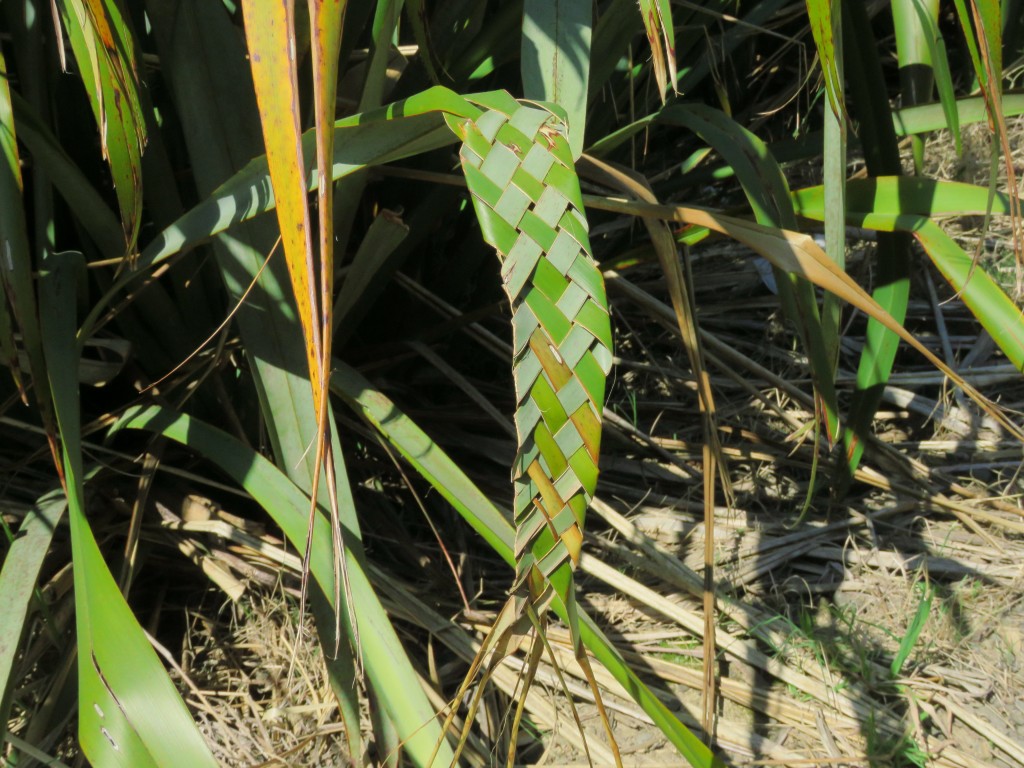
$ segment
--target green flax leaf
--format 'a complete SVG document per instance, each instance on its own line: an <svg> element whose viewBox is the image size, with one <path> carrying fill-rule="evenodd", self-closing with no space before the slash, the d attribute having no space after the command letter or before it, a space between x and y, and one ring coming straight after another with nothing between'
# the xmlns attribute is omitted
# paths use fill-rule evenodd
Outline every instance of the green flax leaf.
<svg viewBox="0 0 1024 768"><path fill-rule="evenodd" d="M216 765L195 723L107 567L86 516L78 386L75 377L51 373L50 385L62 447L60 467L68 504L74 573L78 661L79 740L84 754L92 764L104 766L190 768ZM64 372L76 369L80 353L75 338L76 281L84 260L80 253L52 254L43 266L40 284L40 302L44 346L49 370Z"/></svg>
<svg viewBox="0 0 1024 768"><path fill-rule="evenodd" d="M591 0L527 0L524 4L521 62L524 96L529 99L557 103L566 111L568 118L570 146L574 160L582 153L585 126L593 19Z"/></svg>

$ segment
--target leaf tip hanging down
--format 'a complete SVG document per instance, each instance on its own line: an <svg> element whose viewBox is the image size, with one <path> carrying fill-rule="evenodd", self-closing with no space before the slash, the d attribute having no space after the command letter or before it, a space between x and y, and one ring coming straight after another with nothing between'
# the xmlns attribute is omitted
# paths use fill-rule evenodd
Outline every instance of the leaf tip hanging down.
<svg viewBox="0 0 1024 768"><path fill-rule="evenodd" d="M61 0L59 15L56 1L52 6L57 40L62 41L60 18L67 32L99 132L103 159L109 164L120 211L127 255L134 253L142 218L142 154L149 139L140 94L140 84L132 34L117 3L112 0ZM63 43L58 42L62 68L67 71Z"/></svg>
<svg viewBox="0 0 1024 768"><path fill-rule="evenodd" d="M834 14L833 0L807 0L806 4L812 33L821 64L824 84L829 105L837 120L845 122L847 118L843 85L841 62L842 58L842 31L839 25L840 18Z"/></svg>
<svg viewBox="0 0 1024 768"><path fill-rule="evenodd" d="M652 65L663 104L670 87L675 94L678 76L676 61L674 30L669 0L638 0L645 30L652 52Z"/></svg>

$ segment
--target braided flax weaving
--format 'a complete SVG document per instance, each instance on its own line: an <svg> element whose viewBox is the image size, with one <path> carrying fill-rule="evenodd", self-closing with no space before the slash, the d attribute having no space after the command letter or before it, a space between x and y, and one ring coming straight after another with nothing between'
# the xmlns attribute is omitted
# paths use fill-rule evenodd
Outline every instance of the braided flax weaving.
<svg viewBox="0 0 1024 768"><path fill-rule="evenodd" d="M601 702L578 630L573 571L579 562L585 515L596 487L606 377L612 364L611 330L603 279L592 258L580 189L562 119L541 105L519 103L505 92L482 95L478 102L487 109L477 120L449 118L449 124L462 140L461 162L485 241L498 251L503 283L511 304L518 450L513 466L516 578L511 597L498 618L478 661L493 646L500 661L511 637L536 631L524 684L528 687L543 651L545 614L555 596L566 606L576 656ZM525 699L524 690L513 728L517 725Z"/></svg>

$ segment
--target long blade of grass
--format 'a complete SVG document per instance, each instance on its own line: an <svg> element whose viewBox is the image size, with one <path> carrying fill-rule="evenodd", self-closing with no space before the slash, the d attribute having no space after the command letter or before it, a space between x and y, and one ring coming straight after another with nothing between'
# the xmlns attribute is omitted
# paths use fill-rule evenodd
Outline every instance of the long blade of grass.
<svg viewBox="0 0 1024 768"><path fill-rule="evenodd" d="M301 550L306 540L310 498L269 461L231 436L199 420L166 409L152 407L128 409L112 429L140 429L156 433L187 446L212 462L248 492L269 514L294 546ZM368 679L399 732L411 759L419 766L429 766L429 756L441 734L436 718L398 637L366 575L363 559L355 549L347 551L355 608L362 628L363 657ZM329 599L333 599L333 556L329 526L325 515L316 515L313 542L309 560L310 571ZM450 763L454 755L443 743L439 758Z"/></svg>
<svg viewBox="0 0 1024 768"><path fill-rule="evenodd" d="M321 177L333 160L335 105L337 91L338 65L347 0L309 0L312 47L315 115L316 165ZM322 369L327 370L331 354L334 265L333 198L333 184L318 184L317 194L319 229L321 332L323 342Z"/></svg>
<svg viewBox="0 0 1024 768"><path fill-rule="evenodd" d="M946 126L948 121L943 103L935 103L892 110L894 128L899 136L906 136L923 132L938 130ZM988 120L984 97L974 96L956 100L953 106L958 124L962 126ZM1003 96L1002 103L1004 114L1007 118L1024 113L1024 94L1009 93Z"/></svg>
<svg viewBox="0 0 1024 768"><path fill-rule="evenodd" d="M872 213L891 214L917 214L930 217L983 215L989 208L989 189L966 183L905 176L879 176L867 179L853 179L847 182L848 211L860 214ZM798 215L823 222L828 209L822 186L816 186L794 191L790 196ZM993 198L991 210L994 215L1010 215L1011 203L1008 195L998 192Z"/></svg>
<svg viewBox="0 0 1024 768"><path fill-rule="evenodd" d="M655 218L644 218L643 222L649 233L665 278L680 333L698 388L698 401L702 419L702 430L706 453L703 464L705 533L704 538L704 672L705 684L702 694L703 713L702 726L706 734L714 733L714 717L716 705L716 686L715 663L716 654L714 554L715 550L714 522L716 486L720 481L725 492L726 503L731 506L734 498L728 470L718 436L718 425L710 377L706 368L691 283L684 275L674 237L667 223ZM585 157L584 170L596 169L598 180L646 202L658 202L649 187L622 171L593 158Z"/></svg>
<svg viewBox="0 0 1024 768"><path fill-rule="evenodd" d="M308 207L295 54L294 19L294 0L268 4L250 0L243 0L242 6L253 77L266 149L267 166L276 204L275 208L281 232L282 244L305 341L309 376L315 402L319 403L324 379L319 303L319 297L313 282L317 275Z"/></svg>
<svg viewBox="0 0 1024 768"><path fill-rule="evenodd" d="M217 766L181 698L106 566L86 516L82 456L78 384L73 376L57 375L49 379L62 446L62 479L68 504L73 554L78 653L79 739L84 753L94 765L142 766ZM77 275L85 263L80 254L53 254L43 265L40 287L41 318L46 361L53 371L75 370L80 353L75 339Z"/></svg>

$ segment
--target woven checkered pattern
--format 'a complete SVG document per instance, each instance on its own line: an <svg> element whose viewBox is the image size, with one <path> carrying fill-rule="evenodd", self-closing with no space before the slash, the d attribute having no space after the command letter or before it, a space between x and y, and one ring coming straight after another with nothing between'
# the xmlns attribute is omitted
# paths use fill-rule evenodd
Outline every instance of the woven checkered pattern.
<svg viewBox="0 0 1024 768"><path fill-rule="evenodd" d="M501 273L513 314L513 368L517 401L515 421L520 447L513 467L517 574L516 591L528 587L530 603L541 613L549 604L553 587L570 603L573 569L579 561L585 514L596 487L606 377L613 361L610 325L603 279L591 256L579 185L561 120L545 109L520 104L509 97L474 121L468 120L454 126L463 139L461 161L485 240L496 248L501 262Z"/></svg>

